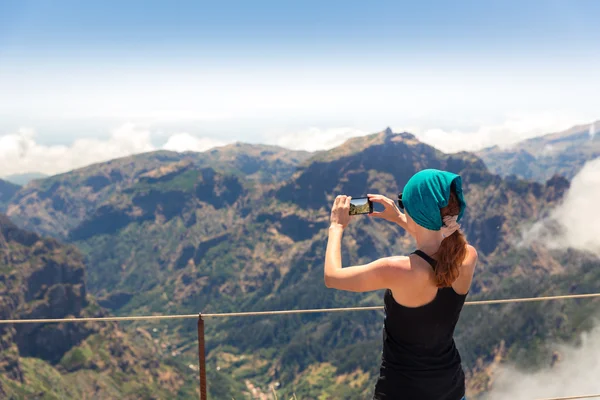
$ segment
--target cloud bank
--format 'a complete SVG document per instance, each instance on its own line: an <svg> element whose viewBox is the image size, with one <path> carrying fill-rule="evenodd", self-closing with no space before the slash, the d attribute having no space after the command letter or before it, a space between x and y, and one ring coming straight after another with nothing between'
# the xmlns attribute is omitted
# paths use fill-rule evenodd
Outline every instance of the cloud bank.
<svg viewBox="0 0 600 400"><path fill-rule="evenodd" d="M600 257L600 214L599 210L600 200L600 157L588 162L578 174L574 177L570 188L561 204L553 210L548 218L536 224L524 233L524 241L523 245L527 245L534 241L540 241L552 248L562 249L567 248L573 248L591 252Z"/></svg>
<svg viewBox="0 0 600 400"><path fill-rule="evenodd" d="M542 135L566 130L576 125L588 123L590 122L572 115L560 113L542 112L544 113L517 113L508 115L504 122L496 124L485 124L471 130L446 130L437 128L423 130L415 129L416 136L422 141L446 152L474 151L493 146L507 147L520 141Z"/></svg>
<svg viewBox="0 0 600 400"><path fill-rule="evenodd" d="M181 152L186 151L204 151L214 147L226 144L226 142L207 138L199 138L187 133L179 133L171 135L162 147L155 146L152 142L152 134L150 130L133 124L127 123L113 130L107 139L77 139L70 145L44 145L37 142L35 132L30 129L21 129L16 132L0 136L0 176L32 172L40 172L50 175L64 172L88 165L130 155L162 149Z"/></svg>
<svg viewBox="0 0 600 400"><path fill-rule="evenodd" d="M463 128L458 129L428 128L400 124L392 126L394 132L406 132L413 133L421 141L447 153L462 151L476 151L493 146L508 147L520 141L547 134L566 130L576 125L586 124L590 121L571 114L558 112L542 112L540 113L514 113L507 115L504 121L499 123L467 124L473 129ZM313 127L292 132L276 133L266 136L266 142L295 150L302 150L313 151L330 149L339 145L349 138L366 135L383 130L387 121L383 121L382 125L373 129L350 127L323 128ZM590 135L594 135L597 128L592 125L590 129Z"/></svg>
<svg viewBox="0 0 600 400"><path fill-rule="evenodd" d="M556 347L560 360L553 366L534 373L519 370L510 365L501 367L495 375L495 382L487 400L528 400L564 396L587 395L600 393L600 359L600 326L590 332L582 335L581 340L581 345L577 347L558 345Z"/></svg>
<svg viewBox="0 0 600 400"><path fill-rule="evenodd" d="M225 145L226 142L221 141L210 138L200 138L188 133L178 133L170 136L166 143L164 144L163 149L179 152L191 151L198 152L202 152L212 148Z"/></svg>
<svg viewBox="0 0 600 400"><path fill-rule="evenodd" d="M347 140L354 137L364 136L373 133L362 130L348 127L323 129L315 127L312 127L307 129L291 133L285 133L269 140L273 144L286 148L294 150L316 151L321 150L327 150L343 144Z"/></svg>
<svg viewBox="0 0 600 400"><path fill-rule="evenodd" d="M0 177L15 174L31 172L40 172L48 174L55 174L94 163L138 153L162 149L180 152L189 151L200 152L229 143L218 138L200 137L184 132L178 132L171 134L163 145L158 146L153 143L153 131L141 125L129 123L123 125L112 131L107 139L79 139L68 145L43 145L38 142L36 133L30 129L20 129L15 132L3 135L0 132ZM419 127L398 125L393 127L394 132L407 132L414 133L418 139L445 152L472 151L494 145L507 146L524 139L567 129L577 124L588 122L569 115L558 113L543 113L539 114L511 114L504 122L496 124L485 124L473 129L459 129L447 130L439 128L428 129ZM350 138L364 136L381 130L386 126L385 121L381 126L373 128L359 127L332 127L328 128L312 127L290 131L282 129L251 138L240 134L237 140L248 142L259 142L276 145L290 149L312 151L327 150L340 145ZM596 134L597 127L592 125L590 129L590 135ZM245 132L242 126L239 132Z"/></svg>

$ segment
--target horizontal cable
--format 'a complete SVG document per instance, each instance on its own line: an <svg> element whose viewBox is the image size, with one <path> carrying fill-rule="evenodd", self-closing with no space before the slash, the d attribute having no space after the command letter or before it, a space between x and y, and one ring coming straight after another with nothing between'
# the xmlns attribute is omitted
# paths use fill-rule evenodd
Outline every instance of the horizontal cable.
<svg viewBox="0 0 600 400"><path fill-rule="evenodd" d="M528 302L547 301L551 300L572 299L576 299L589 298L600 297L600 293L592 293L590 294L576 294L570 295L548 296L528 298L501 299L495 300L487 300L466 302L465 305L486 305L495 304L518 303Z"/></svg>
<svg viewBox="0 0 600 400"><path fill-rule="evenodd" d="M585 399L596 398L600 398L600 394L597 394L593 395L582 395L566 397L557 397L551 398L535 399L538 400L568 400Z"/></svg>
<svg viewBox="0 0 600 400"><path fill-rule="evenodd" d="M37 319L0 320L0 324L49 323L94 322L142 321L178 319L197 319L200 314L178 314L174 315L157 315L135 316L124 316L77 318ZM379 310L383 310L383 306L368 306L364 307L354 307L336 308L314 309L285 310L247 312L217 313L211 313L201 314L203 318L245 317L254 316L263 316L284 315L341 312ZM593 293L591 294L581 294L554 296L490 300L472 301L464 303L466 306L479 305L487 305L530 302L535 302L568 299L576 299L600 297L600 293Z"/></svg>

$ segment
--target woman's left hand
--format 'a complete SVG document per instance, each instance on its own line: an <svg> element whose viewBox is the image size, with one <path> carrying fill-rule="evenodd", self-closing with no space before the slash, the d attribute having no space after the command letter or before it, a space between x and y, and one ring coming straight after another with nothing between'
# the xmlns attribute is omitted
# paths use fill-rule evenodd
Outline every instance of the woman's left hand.
<svg viewBox="0 0 600 400"><path fill-rule="evenodd" d="M351 197L349 196L341 195L336 197L332 208L330 220L331 226L339 226L344 228L350 223L351 217L349 213L350 209L350 203Z"/></svg>

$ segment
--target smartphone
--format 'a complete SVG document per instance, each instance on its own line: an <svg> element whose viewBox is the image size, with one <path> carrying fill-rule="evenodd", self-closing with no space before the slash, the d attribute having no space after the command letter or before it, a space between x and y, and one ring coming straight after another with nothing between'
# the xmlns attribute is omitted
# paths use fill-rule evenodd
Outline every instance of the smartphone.
<svg viewBox="0 0 600 400"><path fill-rule="evenodd" d="M361 197L357 198L352 198L350 202L350 207L349 214L352 215L368 214L373 212L373 203L366 197Z"/></svg>

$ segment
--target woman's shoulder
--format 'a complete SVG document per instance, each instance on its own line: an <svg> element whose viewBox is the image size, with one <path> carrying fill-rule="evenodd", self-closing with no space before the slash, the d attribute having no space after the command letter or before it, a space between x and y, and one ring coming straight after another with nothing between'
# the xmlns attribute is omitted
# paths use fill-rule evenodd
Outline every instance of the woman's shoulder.
<svg viewBox="0 0 600 400"><path fill-rule="evenodd" d="M467 259L471 259L476 262L478 258L478 254L476 248L470 244L468 244L466 245L467 249Z"/></svg>
<svg viewBox="0 0 600 400"><path fill-rule="evenodd" d="M472 282L475 269L477 262L478 257L476 249L471 245L467 244L467 253L462 265L460 269L459 275L455 282L452 285L455 292L460 295L465 295L469 292Z"/></svg>
<svg viewBox="0 0 600 400"><path fill-rule="evenodd" d="M469 244L466 245L467 249L467 253L463 263L463 267L465 267L469 269L474 269L477 263L478 259L478 255L477 251L475 247Z"/></svg>

